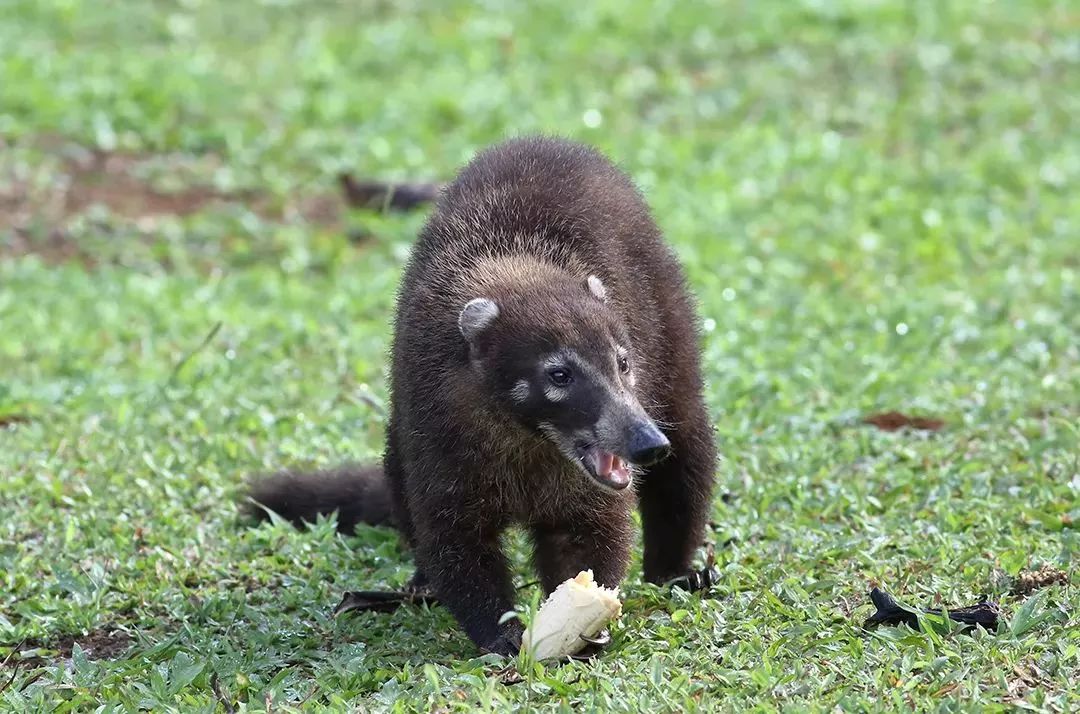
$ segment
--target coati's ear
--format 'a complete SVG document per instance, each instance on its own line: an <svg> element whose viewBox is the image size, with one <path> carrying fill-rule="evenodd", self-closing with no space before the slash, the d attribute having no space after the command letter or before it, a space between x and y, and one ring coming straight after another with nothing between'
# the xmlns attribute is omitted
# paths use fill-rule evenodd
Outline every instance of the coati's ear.
<svg viewBox="0 0 1080 714"><path fill-rule="evenodd" d="M604 285L600 278L594 275L589 275L586 281L586 285L589 291L597 298L602 301L606 301L607 293Z"/></svg>
<svg viewBox="0 0 1080 714"><path fill-rule="evenodd" d="M467 341L471 342L499 316L499 308L495 302L487 298L474 298L465 305L459 314L458 323L461 333Z"/></svg>

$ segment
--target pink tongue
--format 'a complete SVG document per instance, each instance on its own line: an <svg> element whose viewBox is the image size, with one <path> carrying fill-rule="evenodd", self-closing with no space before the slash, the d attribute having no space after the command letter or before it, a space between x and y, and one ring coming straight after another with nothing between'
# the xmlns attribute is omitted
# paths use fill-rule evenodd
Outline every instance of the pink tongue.
<svg viewBox="0 0 1080 714"><path fill-rule="evenodd" d="M602 480L614 488L619 489L626 487L630 481L630 472L626 463L612 453L600 451L595 457L596 474Z"/></svg>

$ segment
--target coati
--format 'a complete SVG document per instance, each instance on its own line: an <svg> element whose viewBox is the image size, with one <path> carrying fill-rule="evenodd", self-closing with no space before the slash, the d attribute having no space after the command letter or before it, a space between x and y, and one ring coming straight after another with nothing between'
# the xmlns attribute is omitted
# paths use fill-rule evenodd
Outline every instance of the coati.
<svg viewBox="0 0 1080 714"><path fill-rule="evenodd" d="M626 574L633 537L632 508L639 507L644 528L644 578L655 583L685 574L701 541L710 504L716 457L711 428L703 401L695 310L679 265L630 179L597 151L569 140L542 137L514 139L480 152L444 190L413 249L400 286L393 337L389 420L382 468L346 467L330 473L275 475L253 485L253 500L299 524L336 509L341 530L351 531L357 522L393 523L414 552L416 570L410 586L429 590L451 611L472 641L483 650L509 655L519 649L523 626L499 617L513 607L515 593L499 536L511 525L531 531L535 563L545 592L590 567L600 585L617 586Z"/></svg>

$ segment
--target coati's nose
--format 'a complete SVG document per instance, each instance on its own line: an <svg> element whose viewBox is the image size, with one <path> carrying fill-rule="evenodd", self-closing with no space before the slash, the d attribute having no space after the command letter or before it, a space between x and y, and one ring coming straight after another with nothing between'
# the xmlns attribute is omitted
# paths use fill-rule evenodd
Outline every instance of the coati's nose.
<svg viewBox="0 0 1080 714"><path fill-rule="evenodd" d="M670 449L670 442L662 432L652 422L648 421L634 425L628 445L628 458L632 463L642 466L647 466L666 456Z"/></svg>

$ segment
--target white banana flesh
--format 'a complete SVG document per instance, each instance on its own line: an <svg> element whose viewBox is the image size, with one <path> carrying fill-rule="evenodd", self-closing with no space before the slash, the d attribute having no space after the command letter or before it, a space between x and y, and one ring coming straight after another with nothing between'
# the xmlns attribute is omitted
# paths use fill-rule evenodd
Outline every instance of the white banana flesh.
<svg viewBox="0 0 1080 714"><path fill-rule="evenodd" d="M581 637L594 637L607 623L621 614L621 604L617 588L610 589L599 585L594 581L592 571L586 570L560 584L541 607L523 638L523 648L539 660L560 658L577 653L587 644Z"/></svg>

